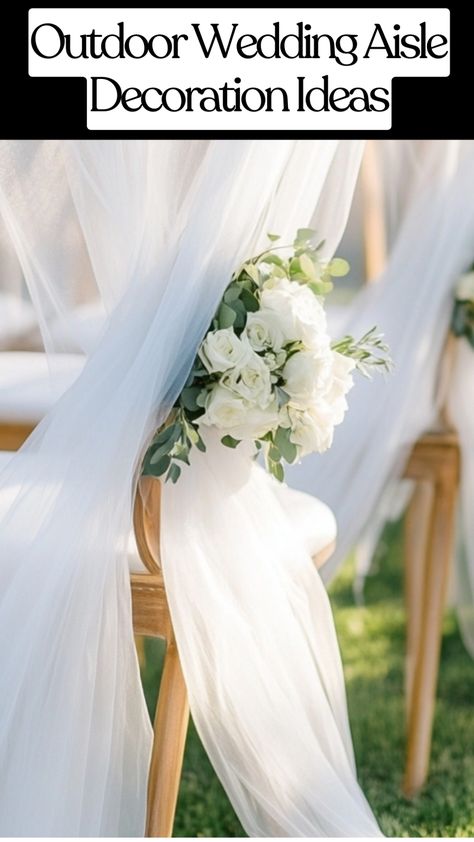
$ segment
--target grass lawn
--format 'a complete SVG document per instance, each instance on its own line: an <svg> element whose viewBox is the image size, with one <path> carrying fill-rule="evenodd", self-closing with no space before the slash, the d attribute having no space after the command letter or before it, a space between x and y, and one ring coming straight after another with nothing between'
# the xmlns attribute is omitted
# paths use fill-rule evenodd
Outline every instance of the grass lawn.
<svg viewBox="0 0 474 842"><path fill-rule="evenodd" d="M423 794L410 803L399 794L404 755L403 692L404 618L402 595L400 524L387 528L380 548L377 569L367 582L365 607L355 607L352 596L350 563L343 569L330 589L345 668L350 715L361 783L386 835L391 836L474 836L474 664L464 650L452 615L446 615L430 777ZM175 836L244 836L243 831L207 759L195 730L191 728L188 737L183 775L175 827ZM154 704L162 654L159 642L148 640L144 684L149 705Z"/></svg>

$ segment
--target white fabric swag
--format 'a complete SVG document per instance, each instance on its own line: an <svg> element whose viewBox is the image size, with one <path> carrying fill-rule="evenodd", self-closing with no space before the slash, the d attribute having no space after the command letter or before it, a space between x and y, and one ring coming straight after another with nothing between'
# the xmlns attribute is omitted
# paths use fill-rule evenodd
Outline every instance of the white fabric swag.
<svg viewBox="0 0 474 842"><path fill-rule="evenodd" d="M337 550L322 572L327 582L357 542L357 568L361 579L366 575L384 523L406 503L407 493L400 493L399 481L412 446L420 435L438 424L440 365L452 314L456 282L474 261L474 141L391 141L378 145L384 161L391 245L386 268L377 282L360 291L339 318L338 331L356 333L375 323L384 330L396 366L391 377L357 385L349 398L350 408L344 423L337 431L332 449L318 458L310 457L287 471L292 485L321 496L335 511L340 531ZM474 522L470 514L474 490L474 422L473 407L474 353L464 338L458 344L447 397L451 420L459 433L461 449L461 482L459 532L453 592L463 637L469 651L474 656Z"/></svg>
<svg viewBox="0 0 474 842"><path fill-rule="evenodd" d="M165 418L184 383L194 355L234 267L264 244L266 231L278 232L290 243L296 227L313 224L331 255L344 227L362 151L360 142L244 141L26 142L4 142L0 148L0 211L22 268L48 350L58 349L49 327L52 313L58 319L71 307L71 248L92 277L107 319L102 338L77 380L1 474L0 483L15 485L17 497L0 519L0 829L2 835L142 835L151 734L133 643L126 550L135 478L150 434ZM380 832L356 781L340 660L328 600L319 577L265 475L237 451L231 453L210 441L206 457L196 457L175 488L164 488L162 560L172 616L196 725L211 759L248 834L258 836L372 836Z"/></svg>

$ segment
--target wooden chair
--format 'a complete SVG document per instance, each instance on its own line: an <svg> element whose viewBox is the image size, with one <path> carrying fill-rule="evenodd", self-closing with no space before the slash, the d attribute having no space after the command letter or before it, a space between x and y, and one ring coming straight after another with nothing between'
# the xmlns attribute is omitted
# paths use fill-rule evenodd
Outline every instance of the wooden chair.
<svg viewBox="0 0 474 842"><path fill-rule="evenodd" d="M420 792L428 775L445 598L451 560L454 553L454 536L459 474L459 445L456 433L450 424L446 412L442 408L437 429L425 433L415 444L405 466L405 477L415 480L415 489L406 513L404 562L405 574L405 595L407 618L406 691L407 744L403 791L408 798ZM362 169L362 184L364 215L363 232L367 282L372 283L384 268L386 257L385 213L383 187L373 142L368 142ZM441 367L438 389L438 405L442 407L451 368L455 343L448 337Z"/></svg>
<svg viewBox="0 0 474 842"><path fill-rule="evenodd" d="M136 543L141 560L147 572L130 574L131 588L133 627L135 635L163 638L166 643L166 651L154 721L154 736L148 783L146 837L170 837L172 833L182 767L189 714L187 693L173 630L160 563L160 548L161 486L159 480L149 477L143 477L138 480L134 506L133 519ZM19 423L2 423L0 418L0 450L17 450L34 429L35 424ZM322 566L334 550L334 541L317 552L312 559L318 567Z"/></svg>

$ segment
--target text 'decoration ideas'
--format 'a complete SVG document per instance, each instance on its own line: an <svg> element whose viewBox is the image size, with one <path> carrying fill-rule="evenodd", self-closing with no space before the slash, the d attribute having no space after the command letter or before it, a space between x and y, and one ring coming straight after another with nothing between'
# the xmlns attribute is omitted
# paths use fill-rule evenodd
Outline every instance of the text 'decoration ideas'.
<svg viewBox="0 0 474 842"><path fill-rule="evenodd" d="M281 129L283 123L295 131L390 130L392 79L396 77L444 77L450 73L449 9L225 9L31 9L29 13L29 75L36 77L85 77L87 81L87 127L92 130L256 131Z"/></svg>

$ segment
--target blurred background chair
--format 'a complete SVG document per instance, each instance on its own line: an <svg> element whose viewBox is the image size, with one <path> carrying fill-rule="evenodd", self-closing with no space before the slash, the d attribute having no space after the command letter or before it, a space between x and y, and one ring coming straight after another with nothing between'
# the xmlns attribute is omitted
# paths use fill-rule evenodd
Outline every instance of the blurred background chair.
<svg viewBox="0 0 474 842"><path fill-rule="evenodd" d="M416 795L423 786L428 775L444 610L449 576L455 543L455 521L458 493L459 467L459 444L455 430L451 427L444 405L452 362L454 343L448 336L440 369L438 403L440 410L438 423L416 442L406 464L405 476L416 484L405 515L405 542L404 557L406 608L407 614L406 691L407 743L403 791L409 797ZM386 201L383 176L373 140L366 145L361 175L364 250L366 283L376 282L385 265L387 252L386 217Z"/></svg>

